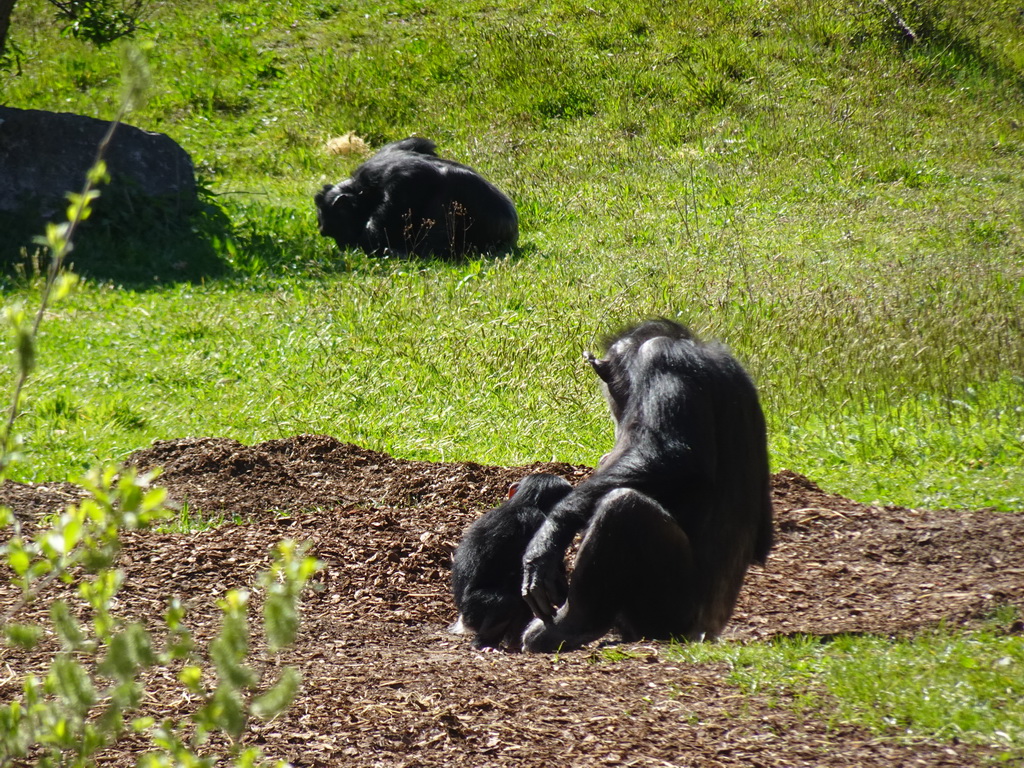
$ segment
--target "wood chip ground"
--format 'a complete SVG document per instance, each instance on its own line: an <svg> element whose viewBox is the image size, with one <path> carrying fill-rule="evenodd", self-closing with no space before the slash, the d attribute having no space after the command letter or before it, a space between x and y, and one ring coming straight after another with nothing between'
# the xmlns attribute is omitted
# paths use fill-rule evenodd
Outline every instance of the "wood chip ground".
<svg viewBox="0 0 1024 768"><path fill-rule="evenodd" d="M216 528L190 534L140 533L126 536L122 562L127 579L118 601L122 614L150 621L163 611L167 594L177 594L190 606L189 622L200 640L216 634L216 599L231 587L251 587L273 544L286 537L309 541L325 567L304 602L302 636L283 661L301 668L304 684L293 706L274 722L254 724L249 741L296 766L704 766L964 766L985 764L993 755L983 748L960 744L905 743L828 720L828 712L799 716L787 705L786 694L746 695L729 682L724 665L680 663L663 643L616 645L627 657L612 663L599 647L553 656L474 651L467 639L446 632L455 615L448 589L450 555L466 525L503 498L509 483L532 471L555 472L578 484L590 469L546 462L518 468L399 460L319 435L302 435L249 447L227 439L200 438L158 442L130 459L143 470L160 465L172 502L224 520ZM927 511L859 504L824 492L794 472L774 476L777 545L766 565L751 570L726 637L749 642L802 633L825 639L845 632L907 637L936 626L978 627L1002 605L1024 606L1024 515L979 511ZM0 485L0 501L28 520L60 509L77 495L72 485ZM170 673L150 679L149 715L183 717L195 706ZM23 655L4 648L0 653L0 699L15 697L21 672L42 668L45 654ZM131 767L145 743L128 738L103 755L103 765ZM0 607L10 605L15 595L3 588Z"/></svg>

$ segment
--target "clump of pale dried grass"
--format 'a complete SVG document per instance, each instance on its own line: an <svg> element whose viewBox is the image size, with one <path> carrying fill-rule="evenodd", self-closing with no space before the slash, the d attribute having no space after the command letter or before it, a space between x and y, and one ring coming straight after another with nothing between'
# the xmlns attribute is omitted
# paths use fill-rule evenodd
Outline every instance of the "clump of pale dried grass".
<svg viewBox="0 0 1024 768"><path fill-rule="evenodd" d="M367 143L352 130L342 136L335 137L328 140L326 144L326 149L328 153L333 155L352 156L352 155L363 156L370 154L371 150Z"/></svg>

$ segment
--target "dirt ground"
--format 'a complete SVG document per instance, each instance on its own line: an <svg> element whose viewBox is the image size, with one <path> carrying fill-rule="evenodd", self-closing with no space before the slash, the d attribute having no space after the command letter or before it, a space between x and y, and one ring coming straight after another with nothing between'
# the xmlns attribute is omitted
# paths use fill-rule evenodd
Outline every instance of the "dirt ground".
<svg viewBox="0 0 1024 768"><path fill-rule="evenodd" d="M139 468L161 467L172 502L226 518L216 529L190 534L146 533L127 535L122 564L128 578L119 599L124 615L145 618L162 614L167 593L176 593L190 605L189 622L200 639L216 633L214 600L231 587L250 586L275 542L285 537L309 541L325 567L305 601L301 639L284 660L301 668L304 684L293 706L274 722L255 724L249 741L296 766L953 766L980 765L990 756L984 749L961 744L904 744L820 717L795 715L782 695L745 695L728 682L726 667L674 661L665 644L616 645L628 658L612 662L596 647L554 656L475 651L467 639L446 632L455 615L448 589L449 562L462 531L476 516L502 499L511 482L534 470L559 473L575 484L589 474L589 468L543 463L515 468L399 460L323 436L304 435L249 447L227 439L198 438L159 442L131 457ZM777 544L766 566L751 569L726 637L748 641L804 633L825 639L838 633L913 634L935 625L978 626L1000 605L1024 606L1024 516L982 511L926 511L858 504L824 492L796 473L780 472L774 479ZM26 518L58 510L74 496L72 486L4 484L0 501ZM194 704L171 677L151 681L155 692L145 704L150 715L183 717ZM0 700L16 695L18 674L43 659L15 658L0 648ZM103 757L105 765L132 766L143 743L128 740ZM10 604L12 594L4 590L0 604Z"/></svg>

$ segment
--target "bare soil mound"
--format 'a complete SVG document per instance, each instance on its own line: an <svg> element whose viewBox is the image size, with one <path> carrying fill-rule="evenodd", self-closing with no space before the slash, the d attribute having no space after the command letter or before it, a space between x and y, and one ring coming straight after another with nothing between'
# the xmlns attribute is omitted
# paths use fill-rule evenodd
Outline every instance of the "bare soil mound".
<svg viewBox="0 0 1024 768"><path fill-rule="evenodd" d="M629 658L611 663L592 649L552 657L475 651L466 639L446 633L455 613L448 590L449 558L463 530L479 513L501 501L510 483L533 471L554 472L577 484L591 469L547 462L515 468L399 460L324 436L304 435L250 446L215 438L162 441L133 455L131 463L145 470L159 465L172 502L225 520L217 528L189 534L143 533L126 536L122 605L129 616L159 616L167 593L178 594L190 607L190 623L200 638L215 634L215 599L230 587L249 586L276 541L286 537L308 541L325 566L305 603L303 633L287 661L303 670L304 686L292 708L274 722L255 726L252 742L297 766L427 766L556 765L717 766L978 765L987 751L964 745L904 744L795 715L778 699L742 694L727 682L724 667L680 663L657 644L620 645ZM774 479L777 544L765 568L752 568L726 636L750 641L797 633L826 637L840 633L911 634L936 625L978 626L1001 605L1024 606L1024 516L982 511L926 511L864 505L825 493L796 473L780 472ZM0 502L27 518L58 510L76 495L71 485L0 485ZM194 705L172 680L149 704L152 714L182 716ZM110 765L134 765L131 742L108 756ZM0 698L16 694L14 678L0 685ZM19 667L43 660L17 659Z"/></svg>

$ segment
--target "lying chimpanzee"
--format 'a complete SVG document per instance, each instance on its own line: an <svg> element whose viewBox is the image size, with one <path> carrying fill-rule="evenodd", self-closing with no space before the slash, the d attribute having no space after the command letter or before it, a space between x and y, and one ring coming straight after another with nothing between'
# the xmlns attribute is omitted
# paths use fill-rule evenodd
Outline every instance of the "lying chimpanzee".
<svg viewBox="0 0 1024 768"><path fill-rule="evenodd" d="M492 647L519 650L523 631L534 615L521 595L523 552L551 509L573 489L567 480L554 475L539 473L528 476L510 488L508 499L473 522L466 531L454 555L451 577L452 590L460 615L453 632L475 631L474 647ZM564 567L560 573L564 581Z"/></svg>
<svg viewBox="0 0 1024 768"><path fill-rule="evenodd" d="M512 200L470 167L436 156L434 142L424 138L412 137L386 145L356 170L351 178L336 185L326 185L315 197L320 234L334 238L340 248L358 247L369 253L411 253L461 256L468 252L514 248L518 238L518 217Z"/></svg>
<svg viewBox="0 0 1024 768"><path fill-rule="evenodd" d="M615 421L616 444L590 478L579 485L551 511L528 546L523 563L523 595L537 617L524 632L523 647L533 652L576 648L616 628L624 639L715 638L729 619L749 563L764 563L772 544L772 513L765 421L752 380L723 346L700 342L687 328L668 320L648 320L610 340L605 358L586 357L600 378ZM576 532L586 529L566 591L562 556Z"/></svg>

